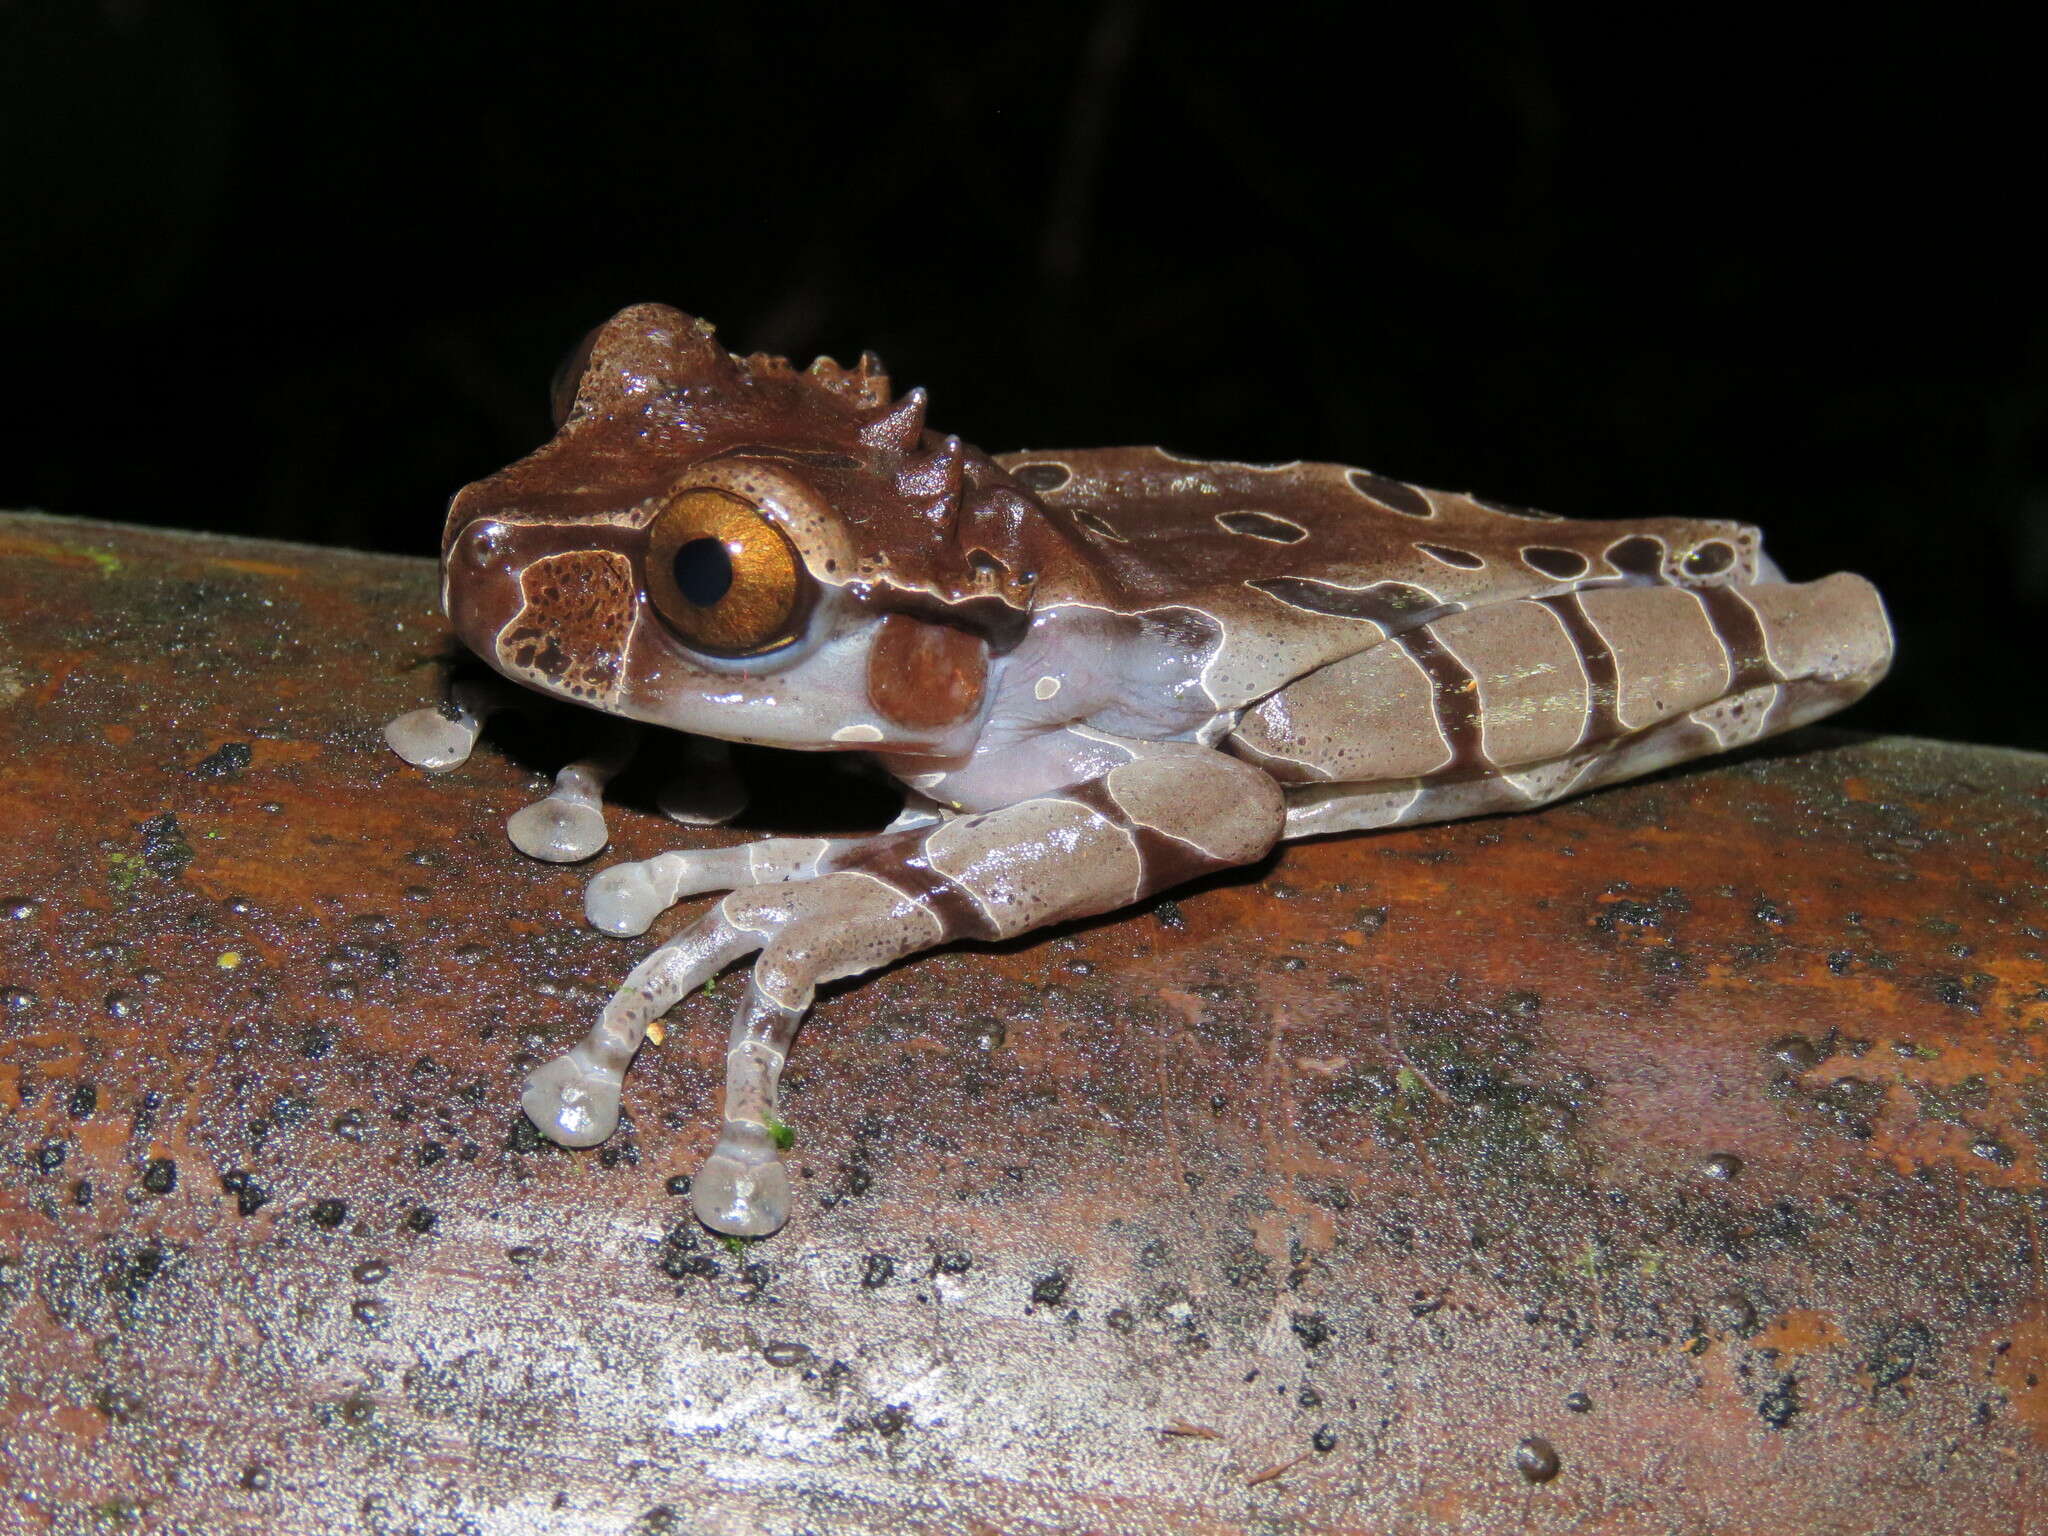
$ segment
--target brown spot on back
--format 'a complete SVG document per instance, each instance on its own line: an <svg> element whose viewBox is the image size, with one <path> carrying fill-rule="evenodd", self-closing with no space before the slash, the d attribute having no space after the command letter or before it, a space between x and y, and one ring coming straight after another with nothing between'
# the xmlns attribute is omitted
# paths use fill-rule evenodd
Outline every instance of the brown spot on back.
<svg viewBox="0 0 2048 1536"><path fill-rule="evenodd" d="M1574 579L1585 575L1590 568L1590 562L1585 555L1577 551L1547 546L1530 546L1522 549L1519 554L1526 565L1543 575L1562 580Z"/></svg>
<svg viewBox="0 0 2048 1536"><path fill-rule="evenodd" d="M1482 557L1469 551L1453 547L1429 543L1417 543L1414 547L1438 562L1457 569L1470 570L1483 569L1486 563Z"/></svg>
<svg viewBox="0 0 2048 1536"><path fill-rule="evenodd" d="M1215 520L1224 529L1232 533L1276 543L1289 544L1299 542L1307 537L1307 530L1290 520L1258 511L1244 510L1216 514Z"/></svg>
<svg viewBox="0 0 2048 1536"><path fill-rule="evenodd" d="M1463 611L1463 604L1443 602L1422 588L1399 582L1387 581L1356 589L1305 578L1282 577L1249 581L1246 585L1304 611L1377 623L1390 634L1399 633L1451 613Z"/></svg>
<svg viewBox="0 0 2048 1536"><path fill-rule="evenodd" d="M1055 491L1067 484L1072 477L1072 472L1066 465L1055 462L1040 462L1018 465L1011 470L1012 477L1030 489L1041 492Z"/></svg>
<svg viewBox="0 0 2048 1536"><path fill-rule="evenodd" d="M985 688L988 652L985 640L949 626L925 623L902 614L892 614L882 622L869 656L867 685L870 702L886 719L909 729L941 729L969 717L979 706Z"/></svg>
<svg viewBox="0 0 2048 1536"><path fill-rule="evenodd" d="M1718 574L1726 570L1735 562L1735 549L1724 541L1715 540L1701 544L1687 554L1682 564L1683 571L1687 576L1702 577Z"/></svg>
<svg viewBox="0 0 2048 1536"><path fill-rule="evenodd" d="M1663 580L1663 560L1665 549L1663 541L1652 536L1639 534L1621 539L1607 549L1604 556L1611 566L1627 575L1658 581Z"/></svg>
<svg viewBox="0 0 2048 1536"><path fill-rule="evenodd" d="M1427 519L1436 517L1435 507L1418 488L1358 469L1347 471L1347 479L1355 491L1388 509L1412 517Z"/></svg>

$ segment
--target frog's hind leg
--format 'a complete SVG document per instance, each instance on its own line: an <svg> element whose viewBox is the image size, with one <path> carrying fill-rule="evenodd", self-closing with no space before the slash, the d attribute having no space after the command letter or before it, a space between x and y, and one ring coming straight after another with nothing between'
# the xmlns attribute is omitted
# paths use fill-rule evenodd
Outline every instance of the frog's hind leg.
<svg viewBox="0 0 2048 1536"><path fill-rule="evenodd" d="M609 841L602 809L604 787L629 763L639 745L640 730L623 720L605 719L594 751L560 768L551 794L513 814L506 825L511 842L530 857L553 863L572 863L595 856Z"/></svg>
<svg viewBox="0 0 2048 1536"><path fill-rule="evenodd" d="M1456 663L1417 668L1406 692L1382 691L1409 714L1405 734L1422 756L1451 757L1449 771L1287 784L1287 837L1387 827L1531 808L1791 729L1844 707L1881 677L1890 660L1890 631L1876 594L1860 577L1840 575L1801 585L1767 581L1739 588L1609 588L1465 615L1430 626L1434 654ZM1460 734L1491 749L1479 772L1446 747ZM1538 611L1555 616L1556 629L1531 633L1522 621ZM1547 744L1550 756L1515 755L1514 747ZM1385 734L1370 740L1373 751L1386 753ZM1545 657L1545 640L1560 656Z"/></svg>

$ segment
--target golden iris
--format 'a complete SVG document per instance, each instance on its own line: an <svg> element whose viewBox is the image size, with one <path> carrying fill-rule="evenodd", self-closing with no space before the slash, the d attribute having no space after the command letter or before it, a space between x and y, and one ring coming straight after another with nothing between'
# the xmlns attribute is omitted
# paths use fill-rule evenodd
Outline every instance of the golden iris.
<svg viewBox="0 0 2048 1536"><path fill-rule="evenodd" d="M712 653L739 657L772 649L792 638L807 594L806 572L785 534L749 503L723 491L699 487L678 491L652 522L646 566L647 590L660 614L690 646Z"/></svg>

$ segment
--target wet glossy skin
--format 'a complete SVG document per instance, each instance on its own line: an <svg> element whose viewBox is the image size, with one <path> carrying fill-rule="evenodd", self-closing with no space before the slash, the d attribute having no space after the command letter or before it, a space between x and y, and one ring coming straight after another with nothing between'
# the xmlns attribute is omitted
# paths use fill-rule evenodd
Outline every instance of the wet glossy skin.
<svg viewBox="0 0 2048 1536"><path fill-rule="evenodd" d="M637 306L602 327L550 444L454 498L445 531L444 604L462 639L505 678L612 714L720 740L873 754L910 792L904 819L875 838L766 840L740 849L682 852L604 871L589 886L587 916L606 932L639 934L674 900L714 889L734 892L636 968L585 1042L531 1078L523 1103L543 1132L568 1145L595 1145L615 1127L622 1075L645 1034L676 1001L738 958L757 956L730 1043L724 1130L694 1189L698 1214L716 1229L759 1236L789 1216L775 1095L782 1060L817 985L959 937L1000 937L1123 905L1203 871L1259 859L1277 839L1524 808L1815 719L1860 696L1889 664L1890 632L1875 590L1853 575L1786 584L1746 525L1669 517L1591 524L1420 488L1341 466L1203 463L1144 448L990 456L925 430L922 392L894 400L880 368L728 356L703 324L662 306ZM515 818L514 841L541 858L585 858L602 847L601 785L624 757L616 743L566 770L554 796ZM479 694L393 723L393 746L430 767L460 759L490 702ZM705 821L738 804L729 770L715 754L672 810Z"/></svg>

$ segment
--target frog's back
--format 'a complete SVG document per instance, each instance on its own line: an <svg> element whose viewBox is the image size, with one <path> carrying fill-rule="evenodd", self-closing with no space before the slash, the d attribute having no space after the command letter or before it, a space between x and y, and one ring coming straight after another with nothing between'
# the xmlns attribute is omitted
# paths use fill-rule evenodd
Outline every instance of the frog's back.
<svg viewBox="0 0 2048 1536"><path fill-rule="evenodd" d="M1587 584L1747 584L1765 570L1756 529L1738 523L1700 519L1573 520L1464 494L1427 490L1344 465L1300 462L1270 466L1185 459L1154 447L1008 453L997 461L1033 492L1055 517L1068 519L1101 575L1128 609L1184 608L1206 615L1220 626L1222 651L1207 671L1211 691L1226 708L1250 702L1297 677L1449 612L1572 591Z"/></svg>

